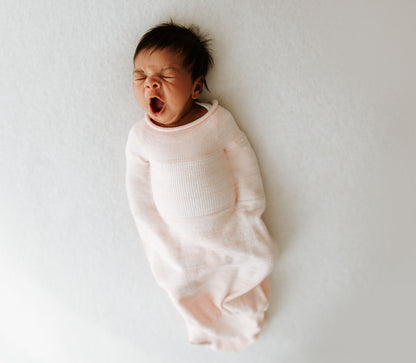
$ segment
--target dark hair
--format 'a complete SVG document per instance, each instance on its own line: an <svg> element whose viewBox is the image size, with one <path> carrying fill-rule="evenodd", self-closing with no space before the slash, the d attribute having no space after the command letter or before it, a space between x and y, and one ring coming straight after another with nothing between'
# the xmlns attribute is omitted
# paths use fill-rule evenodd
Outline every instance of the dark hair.
<svg viewBox="0 0 416 363"><path fill-rule="evenodd" d="M133 62L141 50L159 50L167 48L180 53L183 57L183 62L184 66L190 68L193 81L202 75L204 78L204 84L209 91L205 78L208 71L213 65L213 60L208 47L211 40L201 33L198 27L194 25L187 27L176 24L171 19L170 22L160 24L152 28L145 33L140 40L134 53Z"/></svg>

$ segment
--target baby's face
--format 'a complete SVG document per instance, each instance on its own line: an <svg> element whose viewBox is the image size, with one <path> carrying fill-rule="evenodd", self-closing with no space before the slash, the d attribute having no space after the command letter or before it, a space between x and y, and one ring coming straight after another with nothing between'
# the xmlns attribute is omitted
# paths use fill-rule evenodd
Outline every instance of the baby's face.
<svg viewBox="0 0 416 363"><path fill-rule="evenodd" d="M200 77L193 82L190 71L183 66L183 60L181 55L168 49L160 50L142 50L136 57L134 62L133 83L134 95L140 106L146 111L150 118L160 124L167 125L173 125L180 124L182 119L189 115L193 107L193 100L198 98L202 90L202 78Z"/></svg>

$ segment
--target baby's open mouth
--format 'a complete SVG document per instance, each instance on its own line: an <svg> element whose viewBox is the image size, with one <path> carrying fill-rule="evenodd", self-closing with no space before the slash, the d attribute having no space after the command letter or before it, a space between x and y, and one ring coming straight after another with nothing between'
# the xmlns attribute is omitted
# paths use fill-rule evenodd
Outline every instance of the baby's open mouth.
<svg viewBox="0 0 416 363"><path fill-rule="evenodd" d="M156 97L152 97L150 102L150 106L152 110L152 112L156 113L160 112L163 108L164 104L165 103Z"/></svg>

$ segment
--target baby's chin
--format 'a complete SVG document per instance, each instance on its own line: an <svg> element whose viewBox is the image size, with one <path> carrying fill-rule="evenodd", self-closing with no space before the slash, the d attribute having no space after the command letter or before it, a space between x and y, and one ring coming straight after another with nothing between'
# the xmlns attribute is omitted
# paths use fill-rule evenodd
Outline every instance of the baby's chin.
<svg viewBox="0 0 416 363"><path fill-rule="evenodd" d="M156 120L150 116L149 117L149 118L152 122L158 126L167 127L165 123L161 122L160 122Z"/></svg>
<svg viewBox="0 0 416 363"><path fill-rule="evenodd" d="M150 106L146 112L150 120L155 124L159 126L166 127L175 127L183 125L188 123L192 121L192 116L189 111L187 112L183 110L180 112L173 112L173 110L168 108L165 103L163 108L158 112L154 112Z"/></svg>
<svg viewBox="0 0 416 363"><path fill-rule="evenodd" d="M158 117L153 115L150 113L147 114L150 120L155 124L162 127L173 127L178 123L173 120L167 120L162 117Z"/></svg>

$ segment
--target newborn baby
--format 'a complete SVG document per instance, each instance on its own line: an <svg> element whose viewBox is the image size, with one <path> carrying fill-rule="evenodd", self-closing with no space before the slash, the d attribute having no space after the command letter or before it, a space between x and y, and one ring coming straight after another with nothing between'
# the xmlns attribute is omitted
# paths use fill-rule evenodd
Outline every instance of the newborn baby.
<svg viewBox="0 0 416 363"><path fill-rule="evenodd" d="M205 77L212 62L206 41L194 27L188 28L170 22L155 26L141 38L134 56L133 84L135 97L146 113L145 117L133 125L128 136L126 148L126 186L129 203L147 258L156 281L167 293L186 323L190 344L208 344L215 351L240 351L255 341L266 321L264 316L269 304L269 276L272 270L274 249L273 242L261 218L265 208L265 199L261 177L256 157L245 134L241 131L230 113L215 100L205 104L197 101L206 83Z"/></svg>

